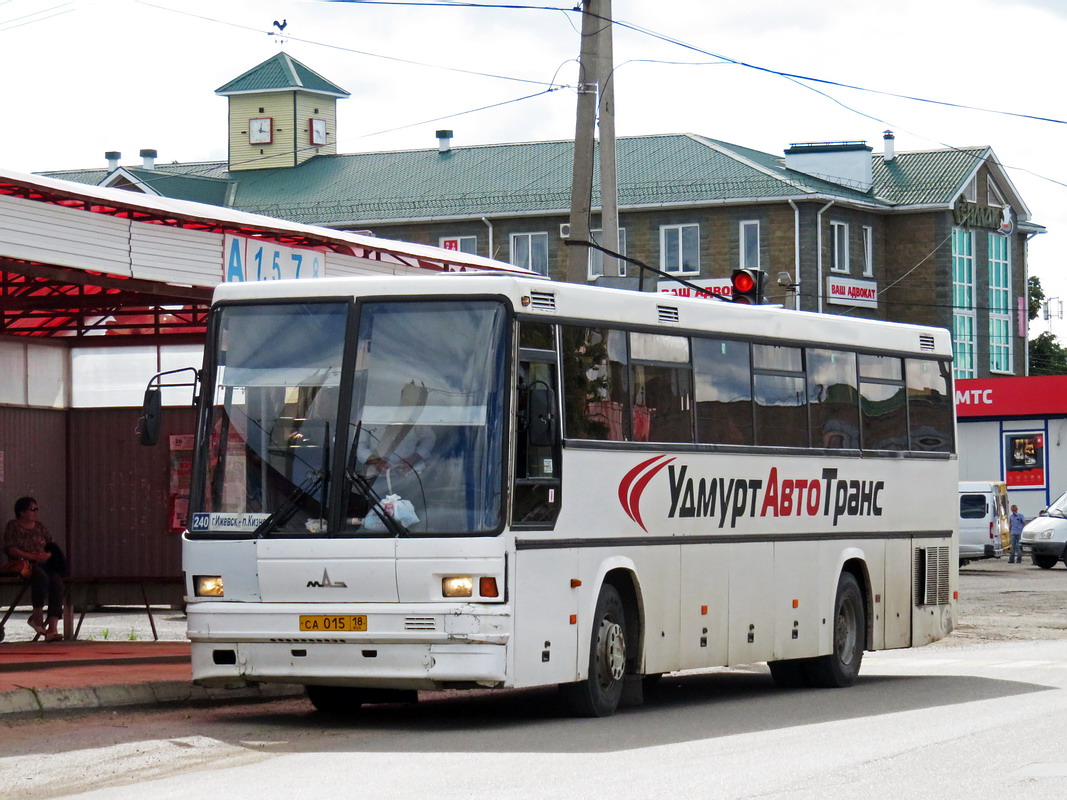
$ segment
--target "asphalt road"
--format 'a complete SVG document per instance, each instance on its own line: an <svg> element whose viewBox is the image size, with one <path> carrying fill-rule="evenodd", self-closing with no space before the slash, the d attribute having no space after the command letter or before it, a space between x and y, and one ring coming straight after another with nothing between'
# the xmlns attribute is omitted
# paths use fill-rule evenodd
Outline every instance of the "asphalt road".
<svg viewBox="0 0 1067 800"><path fill-rule="evenodd" d="M867 654L859 683L848 690L778 690L763 665L667 676L644 705L601 721L567 718L553 690L426 694L417 706L374 706L347 720L323 718L301 699L221 707L126 711L0 722L0 797L182 798L207 794L235 798L370 797L381 798L656 798L943 798L1044 800L1063 797L1067 763L1061 744L1067 729L1067 629L1063 623L1067 568L1047 571L1000 562L979 563L961 572L961 629L946 640L920 649Z"/></svg>

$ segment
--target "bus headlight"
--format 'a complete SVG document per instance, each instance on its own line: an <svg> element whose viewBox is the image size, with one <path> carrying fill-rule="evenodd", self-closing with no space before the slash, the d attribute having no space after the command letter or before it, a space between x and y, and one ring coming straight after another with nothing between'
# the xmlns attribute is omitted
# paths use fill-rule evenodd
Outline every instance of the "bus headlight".
<svg viewBox="0 0 1067 800"><path fill-rule="evenodd" d="M222 576L194 576L194 594L198 597L224 597L224 588Z"/></svg>
<svg viewBox="0 0 1067 800"><path fill-rule="evenodd" d="M442 593L444 597L471 597L473 590L473 582L471 576L451 576L442 578Z"/></svg>

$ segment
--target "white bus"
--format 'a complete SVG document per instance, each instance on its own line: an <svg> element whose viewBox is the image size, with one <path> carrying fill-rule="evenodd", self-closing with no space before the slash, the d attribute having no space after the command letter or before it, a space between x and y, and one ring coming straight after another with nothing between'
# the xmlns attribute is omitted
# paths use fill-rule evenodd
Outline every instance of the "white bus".
<svg viewBox="0 0 1067 800"><path fill-rule="evenodd" d="M558 686L576 714L601 717L640 700L643 681L673 671L765 662L778 685L847 686L855 682L864 651L917 646L941 638L954 627L957 599L956 468L950 337L945 330L507 276L446 274L222 285L215 292L203 372L189 521L183 544L193 679L208 687L270 682L303 684L315 708L340 712L374 702L415 699L417 690Z"/></svg>

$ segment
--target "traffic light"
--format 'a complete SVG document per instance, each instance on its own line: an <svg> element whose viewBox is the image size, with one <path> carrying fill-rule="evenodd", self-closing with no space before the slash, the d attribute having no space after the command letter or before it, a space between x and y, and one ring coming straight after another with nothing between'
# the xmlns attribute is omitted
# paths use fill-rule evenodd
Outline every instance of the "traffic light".
<svg viewBox="0 0 1067 800"><path fill-rule="evenodd" d="M731 278L732 302L751 305L758 305L764 303L764 293L766 277L765 272L759 269L747 268L733 269Z"/></svg>

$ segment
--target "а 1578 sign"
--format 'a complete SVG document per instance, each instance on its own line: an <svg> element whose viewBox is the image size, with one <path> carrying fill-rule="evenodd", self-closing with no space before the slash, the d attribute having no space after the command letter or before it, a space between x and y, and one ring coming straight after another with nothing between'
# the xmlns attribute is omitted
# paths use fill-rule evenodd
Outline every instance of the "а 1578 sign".
<svg viewBox="0 0 1067 800"><path fill-rule="evenodd" d="M271 280L313 278L322 277L324 272L324 253L313 249L291 247L264 240L227 234L224 238L224 282L267 281Z"/></svg>

